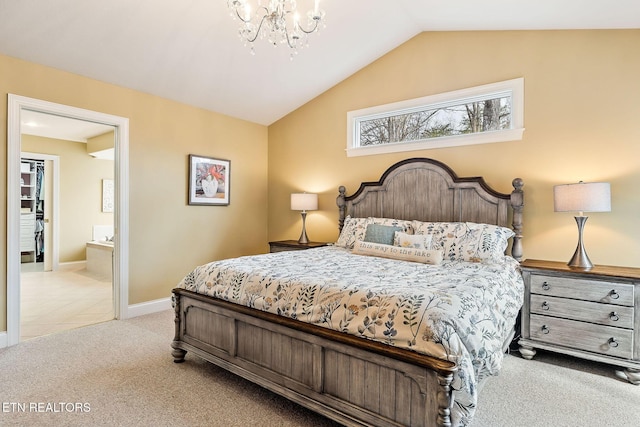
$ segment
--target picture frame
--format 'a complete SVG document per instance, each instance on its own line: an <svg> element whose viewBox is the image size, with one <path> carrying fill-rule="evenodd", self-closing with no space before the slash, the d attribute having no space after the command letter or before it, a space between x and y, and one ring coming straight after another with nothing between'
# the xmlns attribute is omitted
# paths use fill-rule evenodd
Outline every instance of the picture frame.
<svg viewBox="0 0 640 427"><path fill-rule="evenodd" d="M230 201L230 160L218 159L210 157L191 154L189 156L189 177L188 200L188 205L215 205L220 206L229 205Z"/></svg>
<svg viewBox="0 0 640 427"><path fill-rule="evenodd" d="M102 179L102 212L109 213L114 213L114 179Z"/></svg>

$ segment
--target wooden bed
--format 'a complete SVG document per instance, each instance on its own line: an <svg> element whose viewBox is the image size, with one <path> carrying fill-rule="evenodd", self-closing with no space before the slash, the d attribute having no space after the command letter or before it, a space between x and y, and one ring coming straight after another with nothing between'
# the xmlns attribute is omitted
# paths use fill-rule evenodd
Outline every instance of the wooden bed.
<svg viewBox="0 0 640 427"><path fill-rule="evenodd" d="M177 288L173 290L175 309L175 337L172 343L174 362L183 362L186 353L190 352L344 425L363 426L450 426L452 401L451 379L457 368L454 363L283 317ZM512 183L514 190L510 195L492 190L481 177L460 178L447 166L437 161L423 158L413 158L393 164L377 182L364 182L353 195L346 195L346 187L340 187L337 202L341 229L347 215L354 217L380 217L426 221L472 222L493 224L508 227L510 222L515 233L510 250L511 255L519 261L522 255L522 235L523 181L517 177Z"/></svg>

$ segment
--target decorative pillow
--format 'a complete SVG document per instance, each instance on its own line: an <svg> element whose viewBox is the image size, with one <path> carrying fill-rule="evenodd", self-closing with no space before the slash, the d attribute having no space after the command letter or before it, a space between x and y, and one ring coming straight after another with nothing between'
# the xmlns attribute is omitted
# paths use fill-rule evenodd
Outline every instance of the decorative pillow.
<svg viewBox="0 0 640 427"><path fill-rule="evenodd" d="M401 227L395 226L376 224L367 224L365 235L363 240L366 242L377 243L388 245L392 245L394 241L394 237L396 232L404 230Z"/></svg>
<svg viewBox="0 0 640 427"><path fill-rule="evenodd" d="M411 233L413 232L412 221L401 220L386 218L369 217L365 218L353 218L349 215L345 219L342 230L338 239L335 243L335 246L343 247L351 250L356 240L364 240L367 225L375 223L376 224L401 227L403 232Z"/></svg>
<svg viewBox="0 0 640 427"><path fill-rule="evenodd" d="M423 234L419 235L415 234L409 234L398 231L394 235L393 245L403 247L409 247L417 249L431 249L432 235L430 234Z"/></svg>
<svg viewBox="0 0 640 427"><path fill-rule="evenodd" d="M374 256L407 261L417 262L427 264L439 264L443 258L443 250L429 250L423 249L407 248L389 245L360 241L356 241L352 253L361 255Z"/></svg>
<svg viewBox="0 0 640 427"><path fill-rule="evenodd" d="M347 216L344 221L342 230L338 239L334 245L352 250L355 241L364 239L367 225L372 222L370 218L352 218L351 216Z"/></svg>
<svg viewBox="0 0 640 427"><path fill-rule="evenodd" d="M369 217L371 223L383 225L401 227L403 232L410 234L413 234L413 221L409 220L401 220L399 219L387 218Z"/></svg>
<svg viewBox="0 0 640 427"><path fill-rule="evenodd" d="M416 234L432 234L432 248L441 248L444 252L444 258L450 260L460 260L474 262L493 262L503 258L508 244L508 239L515 235L511 229L489 224L482 224L467 222L426 222L414 221L413 226Z"/></svg>

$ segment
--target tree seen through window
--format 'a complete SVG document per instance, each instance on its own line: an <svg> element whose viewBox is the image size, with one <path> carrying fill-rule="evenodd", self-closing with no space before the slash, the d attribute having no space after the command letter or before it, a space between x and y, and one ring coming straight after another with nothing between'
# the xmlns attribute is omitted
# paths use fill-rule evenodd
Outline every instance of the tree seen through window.
<svg viewBox="0 0 640 427"><path fill-rule="evenodd" d="M509 129L511 125L511 108L509 96L500 97L410 112L369 119L360 120L359 146L367 146L419 141L434 138Z"/></svg>

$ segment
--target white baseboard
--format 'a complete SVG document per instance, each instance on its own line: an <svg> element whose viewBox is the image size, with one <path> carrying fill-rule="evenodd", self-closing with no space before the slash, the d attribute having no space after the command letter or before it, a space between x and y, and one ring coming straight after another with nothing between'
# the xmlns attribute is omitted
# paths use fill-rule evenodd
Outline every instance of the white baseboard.
<svg viewBox="0 0 640 427"><path fill-rule="evenodd" d="M172 298L168 297L137 304L129 305L127 312L127 318L131 318L154 313L170 309L172 308L171 303L171 299Z"/></svg>
<svg viewBox="0 0 640 427"><path fill-rule="evenodd" d="M0 332L0 348L4 348L7 347L7 333L5 332Z"/></svg>
<svg viewBox="0 0 640 427"><path fill-rule="evenodd" d="M59 262L57 271L73 271L86 268L86 261L82 260L83 261L76 261L60 263Z"/></svg>

